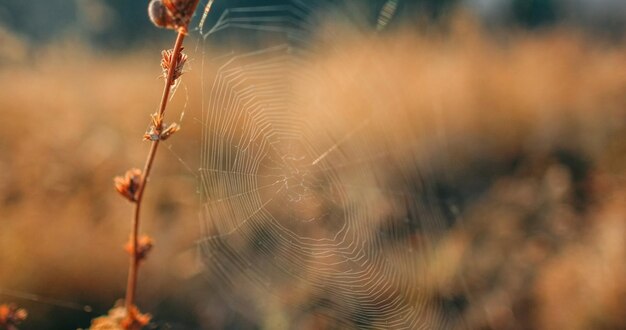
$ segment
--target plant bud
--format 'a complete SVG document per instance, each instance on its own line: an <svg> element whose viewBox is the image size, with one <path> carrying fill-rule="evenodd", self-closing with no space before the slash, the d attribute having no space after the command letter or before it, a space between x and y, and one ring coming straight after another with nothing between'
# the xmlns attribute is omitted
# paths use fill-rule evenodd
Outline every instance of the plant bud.
<svg viewBox="0 0 626 330"><path fill-rule="evenodd" d="M152 22L155 26L163 28L167 28L172 26L172 22L171 17L167 11L167 9L161 0L152 0L148 7L148 14Z"/></svg>

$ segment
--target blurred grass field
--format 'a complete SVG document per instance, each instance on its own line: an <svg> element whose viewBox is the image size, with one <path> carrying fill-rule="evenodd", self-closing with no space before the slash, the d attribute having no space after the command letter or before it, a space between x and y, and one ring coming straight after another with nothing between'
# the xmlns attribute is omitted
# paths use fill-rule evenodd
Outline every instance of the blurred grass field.
<svg viewBox="0 0 626 330"><path fill-rule="evenodd" d="M547 30L535 34L520 32L497 39L464 20L459 20L448 34L431 36L401 29L382 38L345 38L339 51L323 53L313 62L325 72L354 72L354 77L327 77L323 85L309 88L334 106L324 111L347 111L367 106L369 91L354 80L377 81L402 97L390 103L412 117L398 123L398 132L411 132L416 121L425 127L442 119L447 148L424 148L421 157L432 162L435 171L447 177L446 188L462 207L443 240L433 247L432 301L451 296L460 312L459 329L626 329L623 303L626 297L626 73L626 47L621 43L593 40L566 30ZM101 55L70 41L32 52L6 31L5 35L13 44L0 50L0 114L4 120L0 135L0 288L94 306L93 314L0 294L0 302L11 301L27 307L30 314L22 329L70 328L87 327L90 318L106 311L124 293L127 259L121 248L128 235L131 206L113 191L112 177L143 163L149 145L140 141L160 95L159 49L136 50L128 53ZM155 322L185 328L271 328L271 315L247 315L229 309L211 290L211 281L197 272L194 241L200 237L195 177L189 171L198 157L200 126L194 119L202 103L200 80L200 58L193 59L168 115L176 120L185 108L184 129L171 140L172 153L164 148L159 155L146 197L144 230L155 238L156 248L141 271L138 304L155 315ZM378 64L379 71L363 71L364 63L345 59L363 58ZM421 145L441 138L426 133L420 134ZM320 328L320 323L293 324L298 328Z"/></svg>

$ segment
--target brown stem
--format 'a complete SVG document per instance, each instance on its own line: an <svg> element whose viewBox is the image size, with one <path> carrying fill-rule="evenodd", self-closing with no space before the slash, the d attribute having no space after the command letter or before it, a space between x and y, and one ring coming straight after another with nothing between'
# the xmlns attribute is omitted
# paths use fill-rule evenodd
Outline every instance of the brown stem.
<svg viewBox="0 0 626 330"><path fill-rule="evenodd" d="M158 148L160 139L153 140L146 160L137 192L135 196L135 206L133 214L131 229L131 252L125 301L125 306L128 316L132 318L137 284L137 278L139 262L138 245L138 236L140 224L140 213L142 204L143 196ZM158 125L162 125L162 119L167 106L178 62L181 58L182 45L187 32L187 25L179 28L171 58L172 63L170 63L165 81L159 109L157 115L158 121ZM191 0L191 4L189 14L193 14L200 0ZM158 127L156 132L160 133L162 127Z"/></svg>
<svg viewBox="0 0 626 330"><path fill-rule="evenodd" d="M135 205L132 221L131 234L131 254L126 292L125 305L128 315L131 315L134 304L137 282L137 278L139 262L138 247L138 236L140 221L140 213L143 195L156 154L160 141L157 139L152 142L144 167L136 196ZM184 39L186 35L185 29L181 29L178 33L172 56L172 63L169 68L165 82L158 114L159 117L162 117L166 109L174 76L174 74L182 47Z"/></svg>

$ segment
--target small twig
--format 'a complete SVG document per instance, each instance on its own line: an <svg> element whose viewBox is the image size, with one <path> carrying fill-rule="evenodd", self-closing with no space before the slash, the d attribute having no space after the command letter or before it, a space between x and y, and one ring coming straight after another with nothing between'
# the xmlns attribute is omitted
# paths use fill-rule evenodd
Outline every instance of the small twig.
<svg viewBox="0 0 626 330"><path fill-rule="evenodd" d="M132 320L138 311L134 305L137 283L137 278L139 263L145 256L146 248L139 240L140 214L144 193L160 141L165 139L177 130L177 126L164 127L163 118L168 102L172 87L181 74L183 65L186 57L181 53L189 22L200 0L162 0L153 0L149 8L150 17L156 25L177 30L178 33L173 50L164 52L162 65L167 68L167 74L165 78L164 87L158 112L153 117L151 134L145 134L152 143L143 170L140 175L136 170L127 176L127 180L120 179L120 183L116 178L116 188L124 195L135 203L131 228L131 236L129 244L130 259L125 302L125 307L128 317ZM134 182L132 173L137 173L138 182Z"/></svg>
<svg viewBox="0 0 626 330"><path fill-rule="evenodd" d="M125 304L127 310L130 311L134 303L137 280L137 273L139 262L137 251L140 219L140 214L144 192L147 185L149 175L151 171L160 141L160 139L156 139L151 141L151 146L142 173L138 190L135 196L135 206L133 215L131 231L132 251L130 261L126 295ZM167 106L168 101L176 65L172 65L169 69L161 100L158 116L162 118ZM186 32L180 31L176 40L173 53L173 59L176 60L181 51Z"/></svg>

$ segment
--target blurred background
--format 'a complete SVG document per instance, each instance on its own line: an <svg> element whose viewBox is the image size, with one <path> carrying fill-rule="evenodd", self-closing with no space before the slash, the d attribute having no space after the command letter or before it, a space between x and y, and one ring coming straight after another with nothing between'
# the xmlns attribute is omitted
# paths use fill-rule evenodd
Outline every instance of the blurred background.
<svg viewBox="0 0 626 330"><path fill-rule="evenodd" d="M55 0L27 3L17 0L2 0L0 10L0 19L3 29L11 31L16 37L30 45L41 46L70 38L75 41L103 50L114 50L121 51L130 48L141 48L156 40L165 38L162 31L155 30L146 17L146 1L81 0L73 1ZM419 0L412 1L398 1L398 14L393 24L400 24L426 17L448 17L455 7L460 6L474 14L495 29L516 27L535 28L542 28L559 24L588 29L594 33L617 35L622 35L626 18L626 4L620 0ZM330 6L360 8L356 11L362 15L360 19L373 22L385 2L384 0L365 1L330 1L325 5ZM216 1L207 25L215 21L226 8L282 4L289 2L284 0L233 0L231 1Z"/></svg>
<svg viewBox="0 0 626 330"><path fill-rule="evenodd" d="M324 109L311 109L308 115L339 119L348 126L358 122L349 109L361 109L382 101L381 109L404 115L405 122L383 122L381 132L399 131L389 143L411 136L416 139L415 149L388 153L403 168L418 168L423 174L395 180L428 187L428 216L435 216L436 237L422 227L401 230L424 245L419 288L427 317L444 328L489 329L626 329L626 254L626 49L624 43L626 2L621 0L507 0L321 1L310 14L321 17L320 34L332 47L310 59L325 77L322 84L305 86L307 97L324 99ZM19 329L83 329L124 295L128 259L122 249L128 235L131 206L114 192L112 178L132 167L142 167L149 146L141 139L161 94L160 50L172 47L174 33L153 27L146 15L147 1L77 0L22 1L0 0L0 114L5 121L0 133L0 303L15 303L29 310L29 316ZM306 291L296 298L283 299L292 287L277 288L279 299L258 297L232 298L198 254L196 242L203 239L196 170L202 144L202 113L218 64L203 59L260 44L263 37L233 27L204 40L192 32L186 46L192 60L168 114L175 121L184 111L183 128L159 153L143 213L143 230L155 238L156 248L141 270L138 306L154 315L153 329L303 329L370 328L377 326L373 313L357 309L347 316L335 316L322 301L295 315L290 304L301 306L314 295ZM285 5L291 1L216 1L205 26L214 26L229 8ZM379 34L381 11L392 2L395 8ZM328 124L311 119L322 131ZM346 74L359 79L344 81Z"/></svg>

